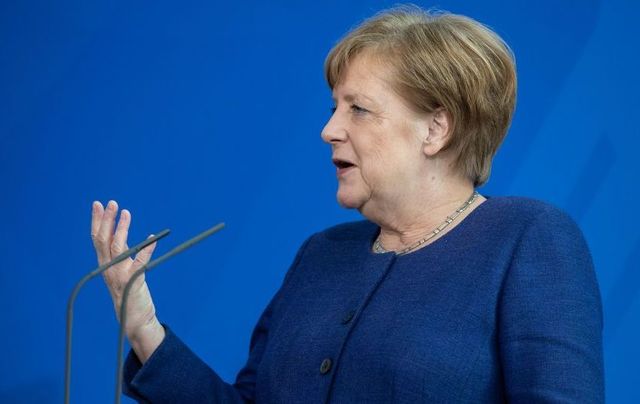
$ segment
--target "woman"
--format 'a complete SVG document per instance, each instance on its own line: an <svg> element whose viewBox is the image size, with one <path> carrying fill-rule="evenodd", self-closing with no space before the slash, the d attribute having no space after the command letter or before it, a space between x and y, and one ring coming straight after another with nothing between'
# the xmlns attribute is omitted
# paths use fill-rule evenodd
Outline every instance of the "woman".
<svg viewBox="0 0 640 404"><path fill-rule="evenodd" d="M335 104L334 113L322 132L322 139L331 146L338 182L337 198L342 207L358 209L367 220L340 225L311 236L300 249L281 286L261 316L252 335L249 358L233 385L224 382L157 319L147 284L141 281L131 298L126 333L133 348L125 366L126 393L139 400L154 402L503 402L603 402L603 378L600 297L588 249L579 229L567 215L544 203L522 198L485 198L473 190L488 179L492 159L510 124L515 102L515 66L509 49L495 33L469 18L448 14L430 14L414 7L386 11L365 22L340 41L329 54L324 68ZM125 249L130 213L123 209L114 235L117 205L110 201L105 210L97 201L93 207L92 236L101 264ZM106 281L117 308L123 283L152 255L153 246L105 274Z"/></svg>

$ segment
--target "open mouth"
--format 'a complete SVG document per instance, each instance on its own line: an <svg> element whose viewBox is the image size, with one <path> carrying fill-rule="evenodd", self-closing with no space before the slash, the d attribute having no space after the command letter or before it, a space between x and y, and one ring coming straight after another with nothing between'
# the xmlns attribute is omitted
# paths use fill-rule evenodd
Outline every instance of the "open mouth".
<svg viewBox="0 0 640 404"><path fill-rule="evenodd" d="M354 164L348 161L337 159L333 159L333 162L335 166L339 169L345 169L356 166Z"/></svg>

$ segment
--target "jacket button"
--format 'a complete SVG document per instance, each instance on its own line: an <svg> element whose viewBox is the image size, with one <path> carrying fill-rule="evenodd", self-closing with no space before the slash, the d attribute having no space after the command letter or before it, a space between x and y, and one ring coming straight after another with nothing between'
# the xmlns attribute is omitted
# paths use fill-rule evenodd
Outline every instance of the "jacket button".
<svg viewBox="0 0 640 404"><path fill-rule="evenodd" d="M342 324L346 324L350 322L353 318L355 314L355 310L351 310L344 316L342 320Z"/></svg>
<svg viewBox="0 0 640 404"><path fill-rule="evenodd" d="M332 364L332 363L331 359L327 358L323 360L320 367L320 372L321 374L325 374L329 372L331 368Z"/></svg>

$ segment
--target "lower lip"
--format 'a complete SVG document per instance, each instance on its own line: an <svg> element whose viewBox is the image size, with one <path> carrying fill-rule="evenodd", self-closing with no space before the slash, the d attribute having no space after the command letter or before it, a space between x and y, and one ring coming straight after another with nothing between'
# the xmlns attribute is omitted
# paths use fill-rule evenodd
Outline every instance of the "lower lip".
<svg viewBox="0 0 640 404"><path fill-rule="evenodd" d="M341 168L337 167L336 173L338 177L346 175L348 172L352 171L355 167L356 166L352 166L345 168Z"/></svg>

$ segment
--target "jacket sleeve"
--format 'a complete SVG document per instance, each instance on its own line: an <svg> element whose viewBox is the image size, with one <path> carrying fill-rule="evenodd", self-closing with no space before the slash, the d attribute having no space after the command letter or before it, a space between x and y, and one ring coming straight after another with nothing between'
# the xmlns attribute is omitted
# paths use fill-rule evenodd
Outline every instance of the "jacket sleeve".
<svg viewBox="0 0 640 404"><path fill-rule="evenodd" d="M169 328L165 326L166 336L144 365L141 364L134 352L130 351L125 362L123 376L124 394L140 402L165 403L250 403L255 401L257 370L267 343L274 310L278 307L282 294L286 287L293 271L298 264L309 241L308 239L299 250L293 263L289 269L281 286L263 312L253 330L248 361L238 374L234 384L226 383L204 362L193 353Z"/></svg>
<svg viewBox="0 0 640 404"><path fill-rule="evenodd" d="M602 311L600 294L591 257L584 237L574 221L566 213L550 208L532 220L519 242L504 280L499 309L498 336L507 398L510 403L604 403L604 387L602 341Z"/></svg>

